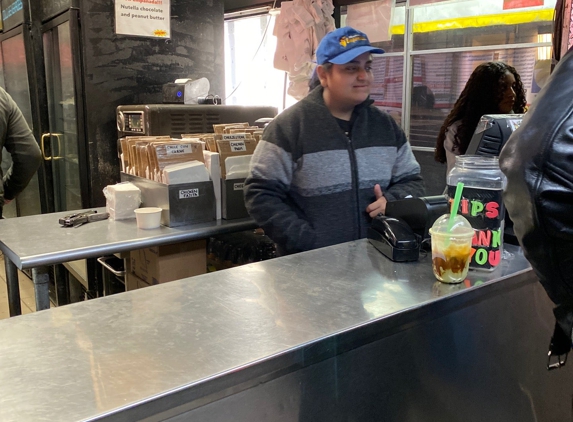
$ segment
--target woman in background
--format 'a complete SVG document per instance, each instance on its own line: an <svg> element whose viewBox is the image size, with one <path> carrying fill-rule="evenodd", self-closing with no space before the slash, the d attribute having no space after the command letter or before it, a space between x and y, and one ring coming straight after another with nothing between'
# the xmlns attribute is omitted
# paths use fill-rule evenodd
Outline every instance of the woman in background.
<svg viewBox="0 0 573 422"><path fill-rule="evenodd" d="M435 151L435 160L441 163L447 163L447 175L453 167L455 162L455 156L465 154L473 134L482 116L488 114L497 114L524 113L526 109L526 102L525 91L519 75L513 67L501 62L488 62L479 65L472 73L465 87L442 126L437 141Z"/></svg>

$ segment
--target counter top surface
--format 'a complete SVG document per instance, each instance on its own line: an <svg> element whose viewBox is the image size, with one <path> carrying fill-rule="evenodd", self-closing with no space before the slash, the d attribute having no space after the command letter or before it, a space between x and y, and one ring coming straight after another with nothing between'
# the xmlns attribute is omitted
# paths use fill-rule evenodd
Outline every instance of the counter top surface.
<svg viewBox="0 0 573 422"><path fill-rule="evenodd" d="M457 285L447 285L437 282L432 274L430 256L413 263L395 263L388 260L365 239L244 266L0 321L0 421L42 420L77 421L113 413L134 404L184 389L200 388L234 374L248 374L260 363L291 354L310 344L315 344L381 321L395 321L397 316L409 315L435 302L465 297L478 297L490 287L503 286L509 276L528 272L530 267L518 247L507 246L504 259L494 273L471 272L465 282Z"/></svg>
<svg viewBox="0 0 573 422"><path fill-rule="evenodd" d="M252 219L221 220L171 228L162 226L156 229L145 230L137 228L135 219L114 221L109 219L86 224L76 228L60 226L58 219L73 212L67 211L55 213L0 220L0 249L20 269L49 265L80 259L98 257L103 255L139 249L147 247L199 239L228 232L253 229L257 227ZM105 212L105 208L97 208L98 212Z"/></svg>

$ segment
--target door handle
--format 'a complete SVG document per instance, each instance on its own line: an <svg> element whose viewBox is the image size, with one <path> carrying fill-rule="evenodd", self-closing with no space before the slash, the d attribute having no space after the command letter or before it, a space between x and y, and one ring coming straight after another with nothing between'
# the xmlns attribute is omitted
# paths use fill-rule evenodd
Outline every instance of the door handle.
<svg viewBox="0 0 573 422"><path fill-rule="evenodd" d="M56 137L58 146L58 155L56 156L52 156L53 160L58 160L62 158L61 151L62 147L61 146L61 138L62 134L58 133L53 133L51 135Z"/></svg>
<svg viewBox="0 0 573 422"><path fill-rule="evenodd" d="M51 155L50 157L46 156L45 151L45 147L44 142L45 138L50 137L51 137L51 133L43 133L41 137L40 148L41 146L41 152L44 160L48 161L52 160L52 159Z"/></svg>

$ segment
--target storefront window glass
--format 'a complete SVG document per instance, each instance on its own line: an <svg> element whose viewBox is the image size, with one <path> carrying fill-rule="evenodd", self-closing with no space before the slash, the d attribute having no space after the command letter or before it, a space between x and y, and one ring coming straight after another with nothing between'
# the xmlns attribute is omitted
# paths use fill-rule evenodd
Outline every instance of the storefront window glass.
<svg viewBox="0 0 573 422"><path fill-rule="evenodd" d="M534 98L545 75L551 52L551 38L555 0L491 0L419 1L420 6L408 8L403 0L378 0L341 7L341 26L350 25L367 33L373 44L384 49L386 54L374 58L374 83L371 96L377 106L386 111L404 128L414 146L433 147L439 127L460 93L473 69L482 61L501 60L513 65L521 75L528 94L528 104ZM225 22L226 104L264 104L276 106L280 111L296 102L293 98L285 94L288 82L284 72L273 68L276 39L272 34L275 16L268 14L234 20ZM412 25L412 30L406 31L406 25Z"/></svg>
<svg viewBox="0 0 573 422"><path fill-rule="evenodd" d="M285 94L287 81L285 72L275 69L273 65L277 39L272 34L275 20L275 16L268 14L225 21L225 75L226 105L266 105L278 107L279 112L296 102L293 98Z"/></svg>
<svg viewBox="0 0 573 422"><path fill-rule="evenodd" d="M499 60L514 66L521 75L527 94L528 104L532 101L547 75L550 67L552 22L555 0L496 0L418 1L419 7L406 7L404 1L397 4L392 0L380 0L341 8L342 25L351 25L369 34L380 20L387 36L383 41L376 40L376 45L386 49L386 54L374 60L374 84L372 95L376 105L390 114L405 130L413 146L429 150L433 148L441 125L457 99L474 68L480 63ZM410 40L404 36L408 21L411 25ZM383 9L389 19L385 20L375 16ZM368 20L367 15L372 16L372 21Z"/></svg>
<svg viewBox="0 0 573 422"><path fill-rule="evenodd" d="M422 50L469 47L514 44L535 43L539 34L551 33L553 26L553 14L556 0L525 0L513 3L506 0L460 0L453 2L431 4L421 7L412 8L413 16L413 50ZM400 22L395 21L391 31L404 34L404 27L400 26Z"/></svg>
<svg viewBox="0 0 573 422"><path fill-rule="evenodd" d="M371 98L375 101L375 105L389 114L394 118L399 125L402 123L403 87L403 82L404 60L403 56L387 57L385 55L373 58L373 65L374 81L371 93Z"/></svg>
<svg viewBox="0 0 573 422"><path fill-rule="evenodd" d="M528 104L540 89L541 73L534 72L538 59L538 48L515 49L440 53L434 54L413 56L413 76L411 84L410 141L413 146L434 148L438 133L442 124L458 98L471 74L477 65L490 61L502 61L514 67L520 75L524 87L527 92Z"/></svg>

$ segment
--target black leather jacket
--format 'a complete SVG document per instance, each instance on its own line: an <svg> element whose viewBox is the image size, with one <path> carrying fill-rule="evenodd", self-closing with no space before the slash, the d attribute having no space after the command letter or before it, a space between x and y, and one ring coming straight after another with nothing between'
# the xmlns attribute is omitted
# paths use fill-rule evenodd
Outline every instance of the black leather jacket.
<svg viewBox="0 0 573 422"><path fill-rule="evenodd" d="M509 181L504 195L504 202L514 225L515 233L527 257L552 301L573 311L573 48L564 57L559 63L524 118L520 127L513 133L500 155L500 164Z"/></svg>

